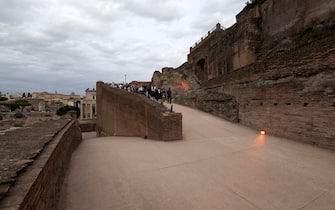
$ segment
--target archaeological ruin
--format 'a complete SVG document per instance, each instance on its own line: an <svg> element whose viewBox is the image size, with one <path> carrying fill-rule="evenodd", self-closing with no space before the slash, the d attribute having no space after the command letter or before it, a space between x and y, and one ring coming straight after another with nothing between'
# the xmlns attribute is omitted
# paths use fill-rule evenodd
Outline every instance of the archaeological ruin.
<svg viewBox="0 0 335 210"><path fill-rule="evenodd" d="M304 0L252 0L236 17L237 22L229 28L225 29L218 23L190 48L187 61L177 68L166 67L153 73L152 81L156 86L166 89L171 88L173 93L173 102L199 109L230 121L260 130L265 130L267 134L279 136L335 150L335 7L334 0ZM1 134L0 173L0 209L57 209L61 188L70 165L71 155L83 140L82 132L97 130L97 136L129 136L168 141L183 139L182 126L182 114L169 111L160 104L137 94L113 88L102 82L97 82L96 95L92 93L92 101L96 98L96 106L90 99L87 114L91 119L95 113L97 118L96 123L79 124L75 119L45 120L30 124L24 128ZM294 166L301 164L291 174L308 174L301 183L299 177L283 184L287 191L275 191L275 196L289 192L293 187L286 187L294 182L299 186L309 183L312 189L310 205L317 200L323 203L334 203L334 185L326 179L318 180L322 187L315 184L318 178L308 172L313 169L321 173L315 165L328 158L328 162L321 167L334 166L331 158L332 152L328 154L315 152L308 161L322 154L319 161L306 166L303 162L296 162ZM183 156L185 152L181 150L176 153L165 154L163 162L169 162L165 158L171 156L175 160L153 172L166 183L161 187L153 188L155 193L168 185L165 178L171 178L161 168L173 168L178 158L183 160L176 165L187 165L188 169L175 174L173 169L171 179L187 177L187 171L205 172L207 162L201 157L202 166L192 168ZM250 171L254 171L254 165L264 164L262 171L268 182L255 182L248 190L257 185L265 188L265 193L269 192L268 185L270 178L279 175L270 170L277 166L269 167L274 162L266 161L271 148L262 160L255 158L253 163L242 160L243 164L234 165L234 167L251 165ZM249 185L251 179L241 180L239 176L233 178L230 186ZM222 155L221 151L211 154L212 150L216 144L204 152L224 160L229 155ZM41 100L32 101L41 112L45 107ZM302 149L297 157L309 156L308 150ZM206 173L190 178L199 182ZM191 146L192 154L197 160L199 155ZM217 170L225 175L227 166ZM234 175L241 170L231 170L229 174ZM209 178L225 177L219 173ZM300 198L303 206L301 209L306 207L306 201ZM215 189L230 187L222 184ZM173 183L182 183L182 178ZM156 186L145 183L145 187ZM286 152L279 155L284 156L290 153ZM259 175L258 170L252 178ZM170 190L170 196L176 191ZM146 151L163 151L159 149ZM279 170L292 168L283 167ZM214 189L213 193L221 192ZM244 177L250 176L245 172ZM296 192L304 191L299 188ZM292 200L297 198L295 193ZM221 140L226 141L224 135ZM180 154L179 158L173 155Z"/></svg>
<svg viewBox="0 0 335 210"><path fill-rule="evenodd" d="M265 130L269 134L285 137L295 140L312 144L327 148L335 149L335 34L335 3L331 0L307 1L289 0L262 0L250 2L236 17L236 23L229 28L224 29L218 24L190 48L187 61L177 68L163 68L161 72L155 71L152 78L153 84L166 89L170 86L174 93L173 98L174 102L196 108L213 114L233 122L237 122L255 129Z"/></svg>

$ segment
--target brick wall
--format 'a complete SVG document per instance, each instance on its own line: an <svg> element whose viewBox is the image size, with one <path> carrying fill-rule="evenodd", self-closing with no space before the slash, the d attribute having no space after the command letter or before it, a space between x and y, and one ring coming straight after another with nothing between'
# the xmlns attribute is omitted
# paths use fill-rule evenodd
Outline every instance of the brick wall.
<svg viewBox="0 0 335 210"><path fill-rule="evenodd" d="M302 1L298 0L267 0L262 4L260 6L260 11L262 18L262 25L264 41L264 45L271 44L275 39L280 39L291 36L297 33L302 29L312 24L318 24L328 19L332 16L334 16L334 0L322 0L318 1L312 0L306 0Z"/></svg>
<svg viewBox="0 0 335 210"><path fill-rule="evenodd" d="M97 82L97 122L96 126L97 132L97 136L132 136L163 140L177 140L182 139L182 115L179 113L169 113L166 107L141 95L116 88L112 88L102 82Z"/></svg>
<svg viewBox="0 0 335 210"><path fill-rule="evenodd" d="M335 149L335 101L335 49L333 43L335 43L335 37L330 34L293 49L282 52L274 52L269 54L258 62L230 73L223 78L218 78L202 84L202 88L191 93L186 92L177 98L177 102L204 110L232 121L238 121L243 124L256 129L264 129L270 134L286 137L295 140L313 144L326 148ZM217 97L211 97L214 93ZM233 100L225 100L230 97Z"/></svg>
<svg viewBox="0 0 335 210"><path fill-rule="evenodd" d="M173 86L175 102L200 109L232 121L238 122L256 129L265 129L267 133L317 145L335 150L335 83L335 21L334 17L329 17L335 6L331 0L313 1L264 0L262 4L249 9L244 9L237 17L237 24L222 32L222 37L210 37L204 45L200 45L188 55L188 62L170 72L169 78L183 78L188 84L190 88L186 90L178 88L176 84L168 79L158 82L158 78L164 79L167 75L163 73L154 79L156 83L163 84L163 88ZM194 67L200 55L207 58L206 62L213 69L221 69L223 60L228 70L206 81L198 79ZM254 53L256 59L252 62L241 55L236 57L231 49L237 46L242 46L235 49L247 47L245 52ZM312 27L316 36L307 40L299 39L300 32L304 31L305 27ZM240 62L244 64L239 66L234 64Z"/></svg>
<svg viewBox="0 0 335 210"><path fill-rule="evenodd" d="M335 123L333 122L335 117L335 49L332 43L335 43L335 37L326 35L325 36L291 50L280 53L274 53L270 55L260 63L251 66L243 72L248 72L251 76L243 75L248 82L243 83L247 85L239 85L235 83L243 81L243 76L239 75L240 80L232 81L226 91L236 96L239 103L239 118L241 123L257 129L266 129L269 133L297 140L314 144L328 148L335 149Z"/></svg>
<svg viewBox="0 0 335 210"><path fill-rule="evenodd" d="M67 165L70 160L73 151L81 141L81 131L75 121L72 121L65 126L44 149L43 151L17 180L15 184L10 190L8 196L1 202L0 209L57 209L57 204L61 187L63 182Z"/></svg>

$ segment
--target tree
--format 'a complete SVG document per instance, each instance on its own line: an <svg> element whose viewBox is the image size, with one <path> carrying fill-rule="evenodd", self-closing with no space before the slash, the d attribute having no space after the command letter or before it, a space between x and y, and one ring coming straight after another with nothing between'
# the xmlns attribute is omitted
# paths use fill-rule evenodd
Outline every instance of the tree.
<svg viewBox="0 0 335 210"><path fill-rule="evenodd" d="M7 101L8 99L8 98L1 96L0 97L0 101Z"/></svg>
<svg viewBox="0 0 335 210"><path fill-rule="evenodd" d="M20 99L21 100L16 100L15 102L7 103L1 103L0 105L2 105L8 107L11 111L15 111L17 109L21 108L21 111L23 111L24 107L32 105L28 102L28 101Z"/></svg>
<svg viewBox="0 0 335 210"><path fill-rule="evenodd" d="M78 107L70 106L66 105L66 106L59 108L56 112L57 115L62 116L69 112L70 111L76 111L76 113L77 119L80 115L80 109Z"/></svg>
<svg viewBox="0 0 335 210"><path fill-rule="evenodd" d="M25 100L16 100L15 103L16 104L21 108L21 111L23 111L24 107L32 105L27 101Z"/></svg>
<svg viewBox="0 0 335 210"><path fill-rule="evenodd" d="M18 104L14 103L1 103L1 105L8 107L11 111L15 111L16 109L20 108Z"/></svg>
<svg viewBox="0 0 335 210"><path fill-rule="evenodd" d="M77 99L76 103L75 103L77 108L79 108L80 105L80 101L78 100Z"/></svg>

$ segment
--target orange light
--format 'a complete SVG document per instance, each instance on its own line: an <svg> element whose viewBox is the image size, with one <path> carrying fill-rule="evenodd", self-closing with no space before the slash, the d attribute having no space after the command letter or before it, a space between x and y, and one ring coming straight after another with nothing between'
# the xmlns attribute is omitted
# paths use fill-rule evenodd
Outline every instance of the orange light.
<svg viewBox="0 0 335 210"><path fill-rule="evenodd" d="M185 90L185 91L189 90L189 86L187 82L184 80L180 80L179 82L179 86Z"/></svg>
<svg viewBox="0 0 335 210"><path fill-rule="evenodd" d="M263 130L261 130L260 133L261 135L265 135L267 133Z"/></svg>

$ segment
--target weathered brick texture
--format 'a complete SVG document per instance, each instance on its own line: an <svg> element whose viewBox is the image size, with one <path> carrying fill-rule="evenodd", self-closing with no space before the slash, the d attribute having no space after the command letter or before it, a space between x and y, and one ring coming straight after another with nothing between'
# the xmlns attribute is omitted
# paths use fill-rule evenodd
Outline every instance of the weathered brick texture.
<svg viewBox="0 0 335 210"><path fill-rule="evenodd" d="M97 82L96 88L97 92L97 122L96 126L97 132L97 136L133 136L161 140L178 140L182 139L182 115L179 113L169 113L168 109L162 105L143 96L136 93L130 92L116 88L112 88L102 82Z"/></svg>

